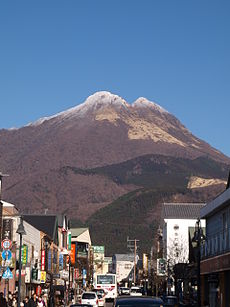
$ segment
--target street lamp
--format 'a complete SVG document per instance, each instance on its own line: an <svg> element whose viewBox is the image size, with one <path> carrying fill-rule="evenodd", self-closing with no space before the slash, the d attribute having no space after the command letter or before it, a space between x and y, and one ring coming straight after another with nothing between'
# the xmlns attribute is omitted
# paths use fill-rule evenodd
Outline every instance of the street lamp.
<svg viewBox="0 0 230 307"><path fill-rule="evenodd" d="M200 270L200 249L201 243L205 240L205 236L204 236L202 227L201 226L201 222L199 218L198 219L196 222L194 234L194 237L192 238L192 242L196 242L197 246L197 303L198 307L202 306L201 305L201 287Z"/></svg>
<svg viewBox="0 0 230 307"><path fill-rule="evenodd" d="M22 265L21 258L22 240L22 236L27 234L26 233L26 232L24 228L23 221L22 217L20 217L20 225L19 223L18 228L16 232L17 233L18 233L20 238L19 255L19 269L18 286L18 299L17 306L20 307L20 299L21 283L21 269Z"/></svg>

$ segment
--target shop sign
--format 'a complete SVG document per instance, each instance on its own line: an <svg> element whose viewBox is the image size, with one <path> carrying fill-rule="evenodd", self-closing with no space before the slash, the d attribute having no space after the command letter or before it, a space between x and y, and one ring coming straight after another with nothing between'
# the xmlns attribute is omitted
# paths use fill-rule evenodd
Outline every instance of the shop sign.
<svg viewBox="0 0 230 307"><path fill-rule="evenodd" d="M40 274L40 283L45 283L46 281L46 271L41 271Z"/></svg>
<svg viewBox="0 0 230 307"><path fill-rule="evenodd" d="M23 268L21 271L21 276L25 276L25 271ZM19 271L17 268L16 272L16 276L18 279L19 275Z"/></svg>
<svg viewBox="0 0 230 307"><path fill-rule="evenodd" d="M94 253L100 254L98 253L103 254L104 254L105 250L104 246L93 246L93 249Z"/></svg>
<svg viewBox="0 0 230 307"><path fill-rule="evenodd" d="M30 267L26 267L25 270L25 283L30 283L31 279L31 275L30 272L31 274Z"/></svg>
<svg viewBox="0 0 230 307"><path fill-rule="evenodd" d="M76 245L77 244L73 243L71 245L71 251L70 256L71 264L75 264L76 250Z"/></svg>
<svg viewBox="0 0 230 307"><path fill-rule="evenodd" d="M2 239L7 239L12 240L12 219L3 219L3 224Z"/></svg>
<svg viewBox="0 0 230 307"><path fill-rule="evenodd" d="M71 250L71 232L68 232L68 250Z"/></svg>
<svg viewBox="0 0 230 307"><path fill-rule="evenodd" d="M87 273L86 269L83 269L82 271L82 275L83 279L86 279L87 275Z"/></svg>
<svg viewBox="0 0 230 307"><path fill-rule="evenodd" d="M63 257L64 258L62 254L60 254L59 257L59 270L63 270L63 261L64 263L63 259L64 261Z"/></svg>
<svg viewBox="0 0 230 307"><path fill-rule="evenodd" d="M32 268L32 280L36 280L37 282L38 278L38 269L34 268Z"/></svg>
<svg viewBox="0 0 230 307"><path fill-rule="evenodd" d="M23 245L21 251L21 260L23 265L27 264L28 256L28 247L27 245Z"/></svg>
<svg viewBox="0 0 230 307"><path fill-rule="evenodd" d="M45 271L45 250L42 250L41 253L41 271Z"/></svg>
<svg viewBox="0 0 230 307"><path fill-rule="evenodd" d="M166 259L162 258L158 258L157 261L157 275L160 276L165 276L166 274L167 264Z"/></svg>

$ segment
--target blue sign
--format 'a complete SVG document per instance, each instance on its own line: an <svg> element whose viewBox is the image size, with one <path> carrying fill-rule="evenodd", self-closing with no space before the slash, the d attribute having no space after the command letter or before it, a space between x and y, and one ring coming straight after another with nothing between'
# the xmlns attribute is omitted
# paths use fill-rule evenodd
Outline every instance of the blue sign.
<svg viewBox="0 0 230 307"><path fill-rule="evenodd" d="M13 275L10 269L9 268L8 266L4 272L3 271L2 278L5 279L12 279L13 277Z"/></svg>
<svg viewBox="0 0 230 307"><path fill-rule="evenodd" d="M10 250L4 250L2 253L2 259L5 260L11 260L12 256L12 254Z"/></svg>

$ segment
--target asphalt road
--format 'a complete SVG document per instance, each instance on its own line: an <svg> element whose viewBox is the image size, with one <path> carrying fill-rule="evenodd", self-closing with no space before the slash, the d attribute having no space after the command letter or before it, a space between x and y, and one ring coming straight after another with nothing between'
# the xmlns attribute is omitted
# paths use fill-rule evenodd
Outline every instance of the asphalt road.
<svg viewBox="0 0 230 307"><path fill-rule="evenodd" d="M106 302L106 303L105 307L112 307L113 305L113 303L111 302Z"/></svg>

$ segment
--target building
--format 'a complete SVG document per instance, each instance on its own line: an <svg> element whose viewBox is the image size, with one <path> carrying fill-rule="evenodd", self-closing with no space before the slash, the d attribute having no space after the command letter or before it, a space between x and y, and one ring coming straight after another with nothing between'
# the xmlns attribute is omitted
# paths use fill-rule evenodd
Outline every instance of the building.
<svg viewBox="0 0 230 307"><path fill-rule="evenodd" d="M118 283L125 282L133 281L133 276L132 277L131 272L133 275L134 264L134 254L114 254L112 258L112 273L116 274L117 276L117 281Z"/></svg>
<svg viewBox="0 0 230 307"><path fill-rule="evenodd" d="M93 251L91 247L91 240L89 230L88 228L70 228L71 236L71 265L74 269L73 280L73 288L79 288L86 287L93 282Z"/></svg>
<svg viewBox="0 0 230 307"><path fill-rule="evenodd" d="M27 295L31 295L31 292L35 290L38 283L40 284L40 280L35 282L31 279L32 272L32 268L40 263L40 252L41 248L40 231L27 222L25 220L23 224L26 234L22 236L22 254L21 261L22 259L21 282L21 297L23 298ZM12 277L8 281L8 283L2 278L0 285L0 291L3 291L5 293L9 291L13 292L17 289L18 281L18 266L19 252L20 240L19 236L16 232L18 228L20 221L20 215L17 209L13 204L3 201L3 228L2 239L9 239L12 243L11 254L11 258L9 262L9 267L12 273ZM2 260L2 267L1 274L3 275L6 269Z"/></svg>
<svg viewBox="0 0 230 307"><path fill-rule="evenodd" d="M67 290L69 286L69 259L70 249L68 252L68 248L70 248L70 244L68 244L69 236L68 223L67 219L65 215L50 215L24 215L24 220L40 230L41 235L40 240L41 240L40 263L38 266L38 272L37 277L40 282L39 291L43 290L49 293L54 293L54 300L58 299L58 295L55 294L62 292L63 299L67 299L65 295ZM42 274L42 278L40 277Z"/></svg>
<svg viewBox="0 0 230 307"><path fill-rule="evenodd" d="M218 196L201 209L201 217L206 219L206 235L205 242L201 251L201 282L202 286L201 290L202 298L202 302L207 299L210 307L218 306L222 307L229 306L230 298L229 283L230 285L230 190L228 187L223 193Z"/></svg>
<svg viewBox="0 0 230 307"><path fill-rule="evenodd" d="M164 254L164 258L166 258L167 262L173 265L177 263L187 263L189 260L189 236L190 238L194 235L195 224L197 220L200 216L200 210L206 205L202 203L164 203L162 215L163 215L163 236ZM205 220L201 220L201 226L205 228Z"/></svg>

